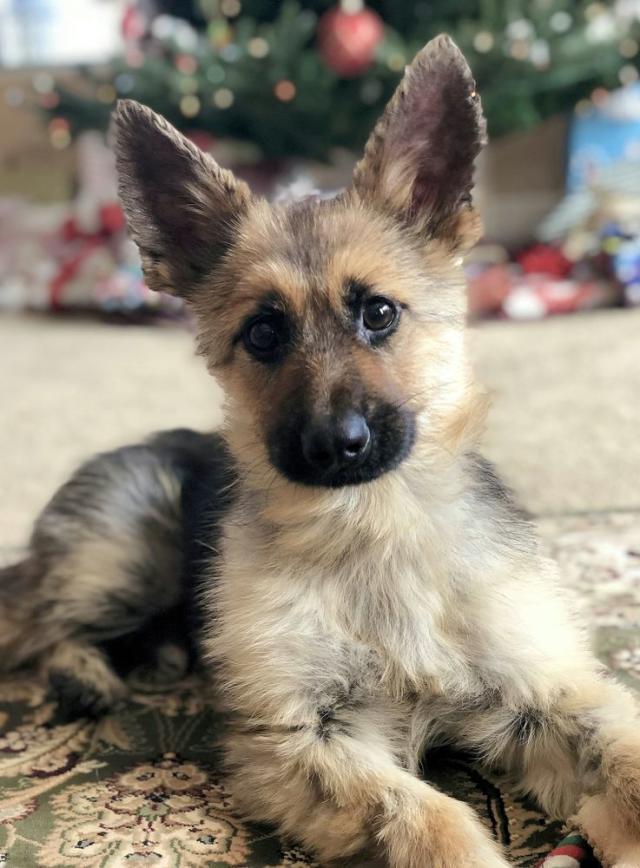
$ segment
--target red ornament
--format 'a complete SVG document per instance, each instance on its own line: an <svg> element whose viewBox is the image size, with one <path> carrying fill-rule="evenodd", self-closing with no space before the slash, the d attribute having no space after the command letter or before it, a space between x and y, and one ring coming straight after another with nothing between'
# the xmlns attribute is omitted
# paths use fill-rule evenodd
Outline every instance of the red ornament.
<svg viewBox="0 0 640 868"><path fill-rule="evenodd" d="M377 47L383 39L384 27L382 20L378 14L371 10L364 8L348 11L350 4L344 3L339 7L329 10L321 17L318 27L318 47L320 55L329 67L343 77L355 77L363 73L373 61Z"/></svg>
<svg viewBox="0 0 640 868"><path fill-rule="evenodd" d="M146 30L146 23L145 18L136 4L132 3L126 7L121 20L121 34L126 42L134 43L138 42L145 36Z"/></svg>

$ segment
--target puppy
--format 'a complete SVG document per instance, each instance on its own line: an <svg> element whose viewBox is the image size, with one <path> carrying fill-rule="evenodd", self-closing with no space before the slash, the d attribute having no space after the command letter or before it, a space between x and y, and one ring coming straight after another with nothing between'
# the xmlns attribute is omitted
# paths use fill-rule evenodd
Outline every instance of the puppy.
<svg viewBox="0 0 640 868"><path fill-rule="evenodd" d="M396 868L505 868L505 857L470 809L419 779L416 772L421 753L435 744L453 744L505 769L553 816L568 817L584 795L594 794L640 836L640 732L636 707L623 688L604 677L556 580L555 568L538 554L533 534L490 467L474 450L484 411L465 353L464 253L478 238L481 226L471 203L473 163L486 137L480 103L469 68L454 44L445 36L433 40L415 58L366 145L349 190L337 198L268 205L150 110L133 102L120 103L113 118L121 196L150 287L184 296L198 320L198 350L227 393L227 422L221 434L174 431L90 461L53 498L37 522L27 557L0 579L0 644L5 669L39 661L60 701L93 714L111 706L127 689L110 662L119 642L126 642L127 655L159 638L159 661L178 670L194 655L210 665L232 721L226 741L227 766L235 802L249 818L274 824L328 863L371 851Z"/></svg>

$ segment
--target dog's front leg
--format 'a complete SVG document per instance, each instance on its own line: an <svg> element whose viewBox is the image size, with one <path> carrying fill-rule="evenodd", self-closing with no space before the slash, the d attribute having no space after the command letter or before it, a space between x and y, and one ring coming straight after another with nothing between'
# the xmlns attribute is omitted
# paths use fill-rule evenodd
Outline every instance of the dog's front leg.
<svg viewBox="0 0 640 868"><path fill-rule="evenodd" d="M507 768L516 776L518 786L535 797L547 812L562 819L571 818L603 851L624 839L639 861L619 863L640 865L640 714L636 702L623 686L602 674L594 661L593 667L581 673L574 672L564 682L551 685L545 701L530 702L517 707L507 707L499 702L493 707L467 715L457 734L457 739L491 762Z"/></svg>
<svg viewBox="0 0 640 868"><path fill-rule="evenodd" d="M393 746L394 719L377 706L360 707L356 710L323 708L312 711L304 722L291 726L246 723L239 726L228 742L227 756L230 763L232 791L239 805L254 819L276 823L283 833L302 842L325 863L337 861L341 866L346 858L367 851L369 858L378 851L393 868L507 868L507 864L498 847L469 807L435 790L401 766Z"/></svg>

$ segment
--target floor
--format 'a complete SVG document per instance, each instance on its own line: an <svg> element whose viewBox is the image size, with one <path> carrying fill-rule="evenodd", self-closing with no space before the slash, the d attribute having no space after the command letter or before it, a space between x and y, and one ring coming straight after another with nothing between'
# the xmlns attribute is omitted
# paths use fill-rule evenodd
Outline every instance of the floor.
<svg viewBox="0 0 640 868"><path fill-rule="evenodd" d="M0 547L23 545L34 514L79 461L91 453L139 438L156 429L183 424L205 429L221 420L221 394L193 352L191 335L177 327L117 326L85 321L39 317L4 316L0 318L0 397L4 411L0 434ZM539 515L640 509L640 310L591 313L531 323L492 322L474 328L471 339L479 375L492 397L492 407L485 439L485 451L516 491L524 507Z"/></svg>
<svg viewBox="0 0 640 868"><path fill-rule="evenodd" d="M537 513L543 548L555 558L590 623L595 653L633 690L640 687L640 314L618 311L555 319L533 324L489 323L471 334L479 375L493 399L484 445L527 508ZM314 864L297 849L284 850L274 837L242 824L234 814L209 744L218 719L201 685L182 682L157 693L141 684L124 708L102 719L59 725L39 683L22 678L0 681L0 777L4 812L0 812L0 860L25 867L75 865L79 849L110 866L166 855L171 864L270 865L274 868L310 868ZM141 437L153 429L176 425L213 426L221 420L221 394L194 355L189 333L173 327L120 327L70 320L0 317L0 397L4 411L0 434L0 563L25 541L33 516L72 468L90 453ZM459 762L428 770L443 789L473 805L483 822L498 832L515 867L537 866L563 835L560 826L511 793L505 781L483 778L477 770ZM580 839L570 838L571 852L584 854L575 864L595 865ZM565 858L566 845L544 864Z"/></svg>

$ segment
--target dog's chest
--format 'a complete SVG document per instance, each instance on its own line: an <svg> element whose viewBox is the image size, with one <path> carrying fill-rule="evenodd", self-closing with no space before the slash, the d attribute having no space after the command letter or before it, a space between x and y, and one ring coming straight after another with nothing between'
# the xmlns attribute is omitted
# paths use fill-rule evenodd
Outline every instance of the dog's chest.
<svg viewBox="0 0 640 868"><path fill-rule="evenodd" d="M229 627L225 644L227 654L241 635L243 647L260 648L260 661L271 660L274 668L297 673L301 681L330 681L337 672L344 682L360 681L364 670L372 691L380 690L397 698L415 691L441 693L471 681L471 653L463 632L468 632L472 613L465 611L463 598L453 593L451 584L442 573L442 563L436 568L425 551L404 552L390 558L362 554L334 569L321 567L316 560L276 558L266 569L264 559L245 539L243 546L228 546L223 591L219 599L222 619ZM252 667L256 662L242 651L237 657Z"/></svg>
<svg viewBox="0 0 640 868"><path fill-rule="evenodd" d="M393 571L384 576L379 575L378 565L364 563L347 581L343 575L325 583L318 594L318 605L323 613L329 630L334 629L348 643L358 643L370 648L378 661L382 686L394 695L413 690L442 692L450 685L469 681L472 669L471 648L466 640L472 613L464 611L464 600L444 591L437 573L426 559L414 565L399 562Z"/></svg>

